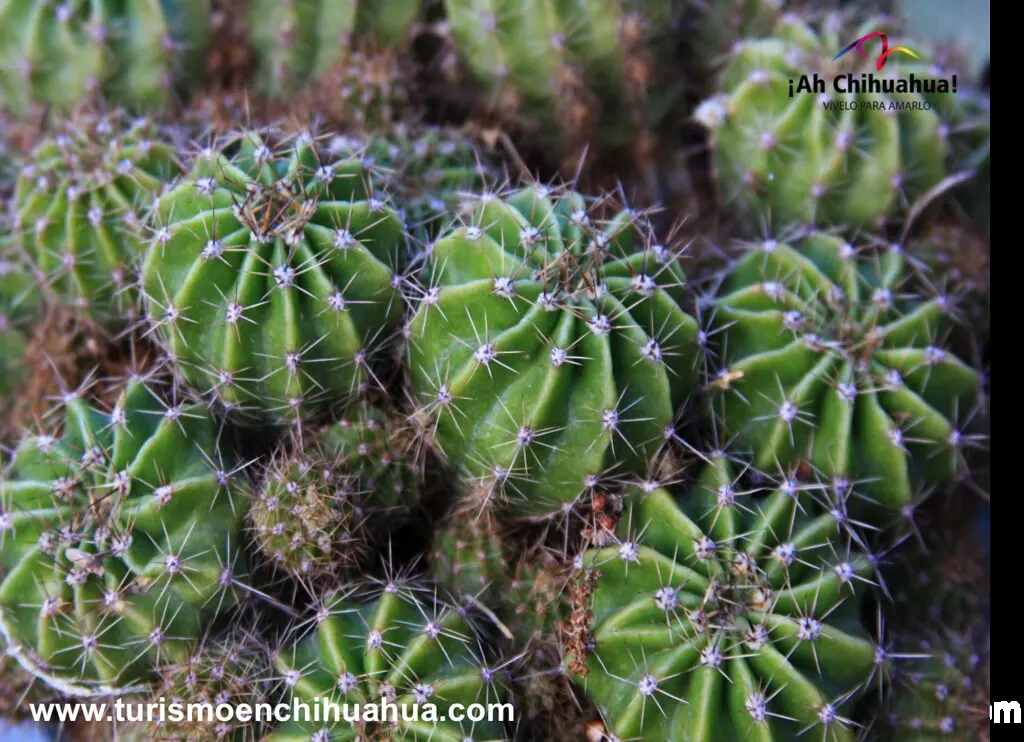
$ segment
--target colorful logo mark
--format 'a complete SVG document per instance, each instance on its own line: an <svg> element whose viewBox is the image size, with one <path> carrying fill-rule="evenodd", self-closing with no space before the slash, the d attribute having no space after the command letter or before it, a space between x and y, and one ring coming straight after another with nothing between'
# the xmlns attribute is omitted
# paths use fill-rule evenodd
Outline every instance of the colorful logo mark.
<svg viewBox="0 0 1024 742"><path fill-rule="evenodd" d="M834 56L832 61L835 61L854 49L862 56L866 57L868 56L864 49L865 43L873 38L880 37L882 42L882 50L876 62L876 69L880 71L884 68L888 58L893 52L901 52L915 59L921 59L921 57L907 47L899 46L889 47L887 35L882 32L874 32L861 37L857 39Z"/></svg>

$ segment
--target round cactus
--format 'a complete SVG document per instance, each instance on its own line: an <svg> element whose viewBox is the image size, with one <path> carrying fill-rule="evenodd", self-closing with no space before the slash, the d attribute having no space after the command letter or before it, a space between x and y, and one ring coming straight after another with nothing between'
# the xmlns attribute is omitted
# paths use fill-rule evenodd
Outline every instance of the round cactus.
<svg viewBox="0 0 1024 742"><path fill-rule="evenodd" d="M0 584L0 632L8 649L26 669L65 694L84 695L136 691L150 676L155 664L183 658L189 643L203 631L205 621L237 600L238 552L242 512L232 472L221 464L216 425L201 405L163 404L155 391L142 380L131 380L109 414L99 412L71 395L65 403L63 436L30 435L21 442L0 480L0 563L6 572Z"/></svg>
<svg viewBox="0 0 1024 742"><path fill-rule="evenodd" d="M490 513L453 513L435 532L432 564L434 579L455 598L471 598L492 607L507 596L509 570L497 520Z"/></svg>
<svg viewBox="0 0 1024 742"><path fill-rule="evenodd" d="M250 518L257 545L273 565L301 578L336 577L363 564L377 542L417 502L419 489L417 464L409 462L402 426L376 408L367 407L280 451L265 474L259 491L251 501Z"/></svg>
<svg viewBox="0 0 1024 742"><path fill-rule="evenodd" d="M537 0L521 3L494 1L444 0L453 45L472 78L492 97L489 102L503 113L508 111L523 125L542 138L554 138L571 147L585 142L593 134L603 143L613 146L624 144L647 127L665 105L648 100L656 91L669 91L677 80L657 80L658 65L654 61L680 13L680 4L661 0L618 0L611 2L589 0L567 3Z"/></svg>
<svg viewBox="0 0 1024 742"><path fill-rule="evenodd" d="M512 738L497 714L476 722L454 720L448 712L454 704L503 704L507 702L503 669L489 661L464 613L432 600L430 592L411 584L388 582L372 602L364 602L355 588L328 595L317 608L311 634L279 652L275 662L281 684L291 696L313 705L327 699L354 714L353 704L361 704L362 719L353 724L340 717L337 723L294 720L283 724L268 737L266 742L293 742L351 738L407 740L507 740ZM435 719L429 718L429 705L436 711Z"/></svg>
<svg viewBox="0 0 1024 742"><path fill-rule="evenodd" d="M687 15L692 41L692 53L703 65L712 66L720 62L723 55L727 55L734 44L744 38L759 37L769 34L778 20L784 0L700 0L693 4Z"/></svg>
<svg viewBox="0 0 1024 742"><path fill-rule="evenodd" d="M722 458L714 458L684 497L677 500L660 486L631 491L621 520L618 544L584 552L573 597L576 634L567 634L569 665L580 685L600 709L606 725L617 739L652 740L795 739L804 734L841 742L857 740L857 732L847 715L852 701L868 683L874 670L875 646L859 624L857 595L873 576L872 561L843 545L848 539L831 513L814 517L789 487L764 497L740 490L730 465Z"/></svg>
<svg viewBox="0 0 1024 742"><path fill-rule="evenodd" d="M306 0L299 2L281 2L277 0L252 0L248 10L252 32L252 43L256 53L256 86L266 94L274 98L289 97L327 75L335 67L347 65L359 42L376 43L386 46L400 43L420 16L420 0Z"/></svg>
<svg viewBox="0 0 1024 742"><path fill-rule="evenodd" d="M369 365L374 345L385 340L403 312L400 282L390 267L397 252L406 247L402 220L373 189L371 175L357 159L322 159L315 138L305 133L288 142L269 142L251 131L200 151L189 175L156 202L152 216L152 237L143 268L143 284L149 315L186 380L231 412L275 422L291 421L317 412L355 392L372 376Z"/></svg>
<svg viewBox="0 0 1024 742"><path fill-rule="evenodd" d="M61 301L87 313L102 324L117 325L134 316L137 302L134 270L146 247L141 218L161 189L180 172L173 146L146 120L126 121L119 115L102 116L78 116L60 125L57 135L42 142L21 169L14 197L14 245L29 258L48 291Z"/></svg>
<svg viewBox="0 0 1024 742"><path fill-rule="evenodd" d="M788 244L770 240L755 245L733 265L714 301L714 315L721 329L722 368L712 383L714 408L723 432L739 435L756 453L754 465L765 471L808 461L831 479L845 498L852 487L875 506L897 509L911 503L923 486L944 484L966 474L969 455L982 444L976 429L979 374L945 348L946 325L956 306L949 296L918 285L900 246L856 248L832 234L812 233Z"/></svg>
<svg viewBox="0 0 1024 742"><path fill-rule="evenodd" d="M438 236L446 221L469 194L482 191L494 178L495 171L492 165L467 136L455 129L432 126L417 128L398 125L386 135L372 137L364 146L362 155L384 171L389 189L395 193L410 228L420 242L427 243Z"/></svg>
<svg viewBox="0 0 1024 742"><path fill-rule="evenodd" d="M774 228L787 227L792 223L877 228L946 176L951 120L943 112L957 102L952 94L850 92L835 94L832 81L839 75L873 74L877 78L906 78L911 71L919 78L951 77L950 73L933 69L932 60L916 61L908 57L889 57L883 74L874 70L875 56L850 53L833 62L832 57L850 41L885 27L874 20L857 29L843 23L839 15L829 15L821 24L812 24L791 13L782 17L770 37L749 39L736 44L723 71L718 94L698 107L696 118L710 129L720 193L752 230L762 232L767 219ZM789 88L803 77L816 75L826 83L825 98L849 106L844 110L827 110L822 95L798 92L791 96ZM907 110L890 109L892 103L906 104ZM889 38L890 46L899 46L900 40Z"/></svg>
<svg viewBox="0 0 1024 742"><path fill-rule="evenodd" d="M48 0L11 0L0 5L0 99L14 112L21 115L34 103L44 104L68 111L80 100L102 96L134 110L161 107L171 102L176 85L197 79L201 74L204 51L209 42L210 0L136 0L126 3L92 2L52 2Z"/></svg>
<svg viewBox="0 0 1024 742"><path fill-rule="evenodd" d="M607 220L579 194L534 186L503 195L485 194L473 210L434 243L417 312L406 329L413 386L420 402L437 417L437 441L450 462L486 493L502 494L522 515L548 515L572 503L608 471L642 471L663 440L664 431L696 382L698 323L684 311L684 277L673 252L653 240L642 214L610 207Z"/></svg>
<svg viewBox="0 0 1024 742"><path fill-rule="evenodd" d="M977 651L971 638L947 632L931 631L927 636L905 644L902 664L898 666L888 710L880 725L881 737L884 742L963 742L988 739L990 731L988 658Z"/></svg>
<svg viewBox="0 0 1024 742"><path fill-rule="evenodd" d="M269 651L251 630L243 627L233 629L223 636L204 635L195 645L191 653L182 661L165 664L159 668L159 683L150 698L150 702L179 703L187 714L189 704L227 704L237 709L243 706L255 709L257 704L269 702L269 685L266 681L270 660ZM157 718L148 724L149 738L169 742L214 742L233 739L238 742L254 742L261 738L262 723L255 720L243 721L238 719L210 722L187 717L178 720L165 715L164 719Z"/></svg>

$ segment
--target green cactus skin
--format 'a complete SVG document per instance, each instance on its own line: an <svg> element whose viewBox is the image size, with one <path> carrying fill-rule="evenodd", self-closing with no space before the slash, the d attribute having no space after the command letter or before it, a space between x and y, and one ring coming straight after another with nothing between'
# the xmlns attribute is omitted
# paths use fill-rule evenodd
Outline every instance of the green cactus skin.
<svg viewBox="0 0 1024 742"><path fill-rule="evenodd" d="M471 77L503 107L502 97L513 95L521 116L536 123L541 137L570 138L580 126L593 127L590 111L598 100L604 111L595 130L603 142L623 144L633 132L634 117L651 118L659 107L648 107L648 97L663 87L654 83L658 67L653 61L661 41L680 14L680 5L670 0L575 0L568 2L557 0L444 0L453 42Z"/></svg>
<svg viewBox="0 0 1024 742"><path fill-rule="evenodd" d="M128 692L142 688L155 664L183 657L189 642L200 634L206 620L237 602L237 570L244 567L238 552L242 514L234 475L220 464L216 426L202 405L164 404L143 380L131 380L108 415L89 407L80 399L70 397L65 404L63 438L37 434L24 438L0 480L2 540L0 563L7 572L0 584L0 630L7 648L25 668L64 694L83 695Z"/></svg>
<svg viewBox="0 0 1024 742"><path fill-rule="evenodd" d="M418 240L425 243L435 239L468 194L478 193L497 180L497 171L490 159L479 150L468 136L455 129L434 126L412 127L399 123L384 135L372 136L367 139L338 137L332 143L332 151L359 153L370 163L383 172L389 191L395 193L409 227Z"/></svg>
<svg viewBox="0 0 1024 742"><path fill-rule="evenodd" d="M0 240L0 409L5 408L4 399L13 392L24 379L28 369L23 367L21 360L28 343L28 333L40 303L41 293L29 270L19 263L6 240Z"/></svg>
<svg viewBox="0 0 1024 742"><path fill-rule="evenodd" d="M678 500L660 487L633 490L619 525L619 544L585 551L579 565L582 574L598 577L589 606L592 618L590 640L573 650L570 665L581 687L598 706L616 740L792 740L803 731L813 738L850 742L858 737L846 714L848 704L867 684L873 672L875 647L858 623L857 596L874 575L872 561L846 547L841 525L831 514L809 515L792 491L779 490L758 501L740 491L730 465L722 458L713 458L694 487Z"/></svg>
<svg viewBox="0 0 1024 742"><path fill-rule="evenodd" d="M240 625L222 636L205 635L197 642L188 656L182 661L164 665L159 668L159 681L149 702L180 703L184 708L189 704L229 704L236 708L247 705L255 710L256 704L269 702L270 687L265 678L270 667L270 652L251 629ZM227 740L238 742L254 742L262 738L263 722L234 720L227 722L190 721L186 718L180 722L172 719L155 720L147 725L148 739L157 739L166 742L216 742Z"/></svg>
<svg viewBox="0 0 1024 742"><path fill-rule="evenodd" d="M43 141L20 171L14 196L14 246L30 260L48 292L60 301L81 310L103 325L118 326L135 316L137 309L135 267L145 251L143 215L166 184L180 173L174 148L152 123L145 120L128 121L119 114L104 116L78 116L62 125L56 135Z"/></svg>
<svg viewBox="0 0 1024 742"><path fill-rule="evenodd" d="M452 705L507 703L503 674L499 664L489 664L473 629L462 612L432 600L430 591L408 583L389 582L370 602L362 602L357 589L350 588L328 595L317 609L312 633L278 653L275 663L281 685L293 696L313 704L325 697L354 713L354 704L378 704L385 696L398 707L398 725L364 720L358 728L343 719L335 725L297 720L285 723L269 736L266 742L305 742L311 739L322 740L379 739L383 740L498 741L512 739L500 721L487 718L478 722L451 720L448 711ZM420 720L411 722L402 717L403 704L411 716L413 704L420 704ZM436 706L438 722L423 718L425 703Z"/></svg>
<svg viewBox="0 0 1024 742"><path fill-rule="evenodd" d="M834 94L831 80L839 74L906 77L912 71L921 79L947 76L930 68L931 62L889 57L884 73L874 71L874 59L851 53L834 63L830 58L851 40L885 27L873 22L856 29L843 24L837 15L829 15L818 30L795 14L785 14L770 38L750 39L736 45L722 75L719 94L701 105L694 116L712 131L712 145L720 193L749 228L763 234L765 218L776 231L795 223L856 228L878 228L945 177L950 148L950 122L940 113L954 96L867 92ZM827 111L819 94L789 94L790 81L816 73L826 81L827 94L840 102L856 103L856 110ZM890 101L929 104L929 109L894 111L869 108L877 102L888 106ZM890 36L890 47L901 43Z"/></svg>
<svg viewBox="0 0 1024 742"><path fill-rule="evenodd" d="M252 499L249 515L257 546L275 568L282 568L299 579L335 578L362 565L384 535L404 520L419 498L419 465L409 461L402 425L376 408L367 406L326 428L280 451L264 476L259 492Z"/></svg>
<svg viewBox="0 0 1024 742"><path fill-rule="evenodd" d="M200 78L204 52L209 43L210 0L134 0L127 2L112 0L53 2L46 0L4 0L0 5L0 100L17 115L24 114L33 103L42 103L67 112L81 100L100 96L138 112L163 107L171 102L176 85Z"/></svg>
<svg viewBox="0 0 1024 742"><path fill-rule="evenodd" d="M831 479L845 497L851 484L872 503L866 509L899 509L911 503L923 485L942 485L965 475L968 456L983 443L975 428L980 375L946 349L944 328L954 307L950 297L918 288L904 252L900 246L855 248L837 236L813 232L790 245L770 239L756 245L733 265L713 303L722 351L722 369L712 384L714 409L723 434L738 434L756 453L754 465L764 471L793 467L805 459Z"/></svg>
<svg viewBox="0 0 1024 742"><path fill-rule="evenodd" d="M434 537L434 546L431 563L435 581L455 598L471 598L487 605L495 605L507 596L507 587L510 571L496 518L487 513L480 514L456 512L437 528Z"/></svg>
<svg viewBox="0 0 1024 742"><path fill-rule="evenodd" d="M666 427L695 384L697 323L683 309L684 277L672 251L654 243L641 215L625 209L605 221L579 194L532 186L502 196L486 193L463 222L433 243L417 313L406 328L413 388L419 400L437 419L436 441L453 466L470 482L509 501L519 515L545 516L571 504L613 466L619 472L642 471L659 446Z"/></svg>
<svg viewBox="0 0 1024 742"><path fill-rule="evenodd" d="M393 256L405 247L405 232L400 218L373 189L370 173L355 159L336 161L321 159L315 139L307 133L282 144L268 143L257 133L247 133L203 150L186 178L157 201L153 211L152 238L142 273L148 312L186 381L232 413L280 424L316 413L356 392L373 375L368 366L375 345L387 339L402 313L401 280L392 272Z"/></svg>
<svg viewBox="0 0 1024 742"><path fill-rule="evenodd" d="M345 61L359 40L391 47L401 42L420 16L420 0L294 0L285 3L278 0L252 0L248 10L253 43L257 59L255 86L273 98L288 97L324 76L337 64Z"/></svg>

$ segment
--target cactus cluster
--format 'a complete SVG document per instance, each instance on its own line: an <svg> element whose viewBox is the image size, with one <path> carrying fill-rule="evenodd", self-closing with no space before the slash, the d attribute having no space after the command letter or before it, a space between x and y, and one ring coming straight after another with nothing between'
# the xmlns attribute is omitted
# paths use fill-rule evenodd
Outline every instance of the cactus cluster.
<svg viewBox="0 0 1024 742"><path fill-rule="evenodd" d="M164 709L142 722L78 726L72 739L189 741L690 742L906 742L986 740L990 620L989 565L965 525L987 512L991 480L990 101L944 46L855 3L707 0L0 0L0 656L0 715L26 713L29 703L125 699ZM198 715L178 717L172 704L203 704Z"/></svg>

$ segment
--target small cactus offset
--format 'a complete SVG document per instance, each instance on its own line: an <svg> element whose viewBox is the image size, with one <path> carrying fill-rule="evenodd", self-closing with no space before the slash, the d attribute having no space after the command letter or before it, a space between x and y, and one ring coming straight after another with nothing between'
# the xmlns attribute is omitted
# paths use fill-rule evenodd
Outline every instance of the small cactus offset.
<svg viewBox="0 0 1024 742"><path fill-rule="evenodd" d="M756 453L754 463L760 470L792 469L805 459L830 479L844 498L853 491L867 509L897 510L913 502L925 486L946 484L969 474L970 457L984 445L978 403L979 373L947 349L948 325L956 310L952 296L918 283L906 253L899 245L855 247L837 236L817 232L785 243L770 239L756 244L731 267L713 302L714 319L720 329L721 368L712 381L712 404L723 433L739 435Z"/></svg>
<svg viewBox="0 0 1024 742"><path fill-rule="evenodd" d="M72 395L65 401L62 438L44 434L25 436L0 479L0 561L5 573L0 585L0 630L7 648L25 668L64 694L85 695L139 690L150 678L155 665L184 658L188 644L203 631L205 621L236 602L244 558L238 553L243 502L238 496L236 476L219 451L216 425L201 405L161 402L158 391L139 378L128 382L110 413L99 412Z"/></svg>
<svg viewBox="0 0 1024 742"><path fill-rule="evenodd" d="M643 214L589 201L575 192L532 186L504 194L485 193L471 212L433 243L417 312L406 329L412 383L419 402L437 418L436 440L450 462L482 496L498 495L521 515L548 516L569 505L606 475L642 471L661 443L666 428L697 382L697 322L684 310L685 280L674 251L656 242Z"/></svg>
<svg viewBox="0 0 1024 742"><path fill-rule="evenodd" d="M231 413L281 423L313 415L355 393L372 380L372 351L387 339L402 314L401 282L392 269L397 252L405 249L405 231L399 216L374 189L372 174L355 158L336 160L322 153L317 140L307 132L281 143L250 131L215 143L198 152L190 173L156 202L151 219L151 238L143 269L143 285L149 315L185 380Z"/></svg>
<svg viewBox="0 0 1024 742"><path fill-rule="evenodd" d="M502 663L490 659L475 630L462 612L435 600L431 590L403 580L389 582L366 596L354 587L327 595L316 607L316 613L306 625L312 630L291 646L279 650L275 662L278 684L287 692L286 703L294 696L312 705L327 700L338 705L338 720L294 720L281 725L267 738L267 742L295 742L354 738L392 740L483 740L499 742L513 738L498 714L486 715L482 721L454 720L448 711L453 704L508 704ZM341 716L342 711L352 718L359 703L362 717L354 722Z"/></svg>
<svg viewBox="0 0 1024 742"><path fill-rule="evenodd" d="M257 545L273 566L283 569L301 579L336 578L364 565L382 537L407 515L418 499L419 474L417 464L411 461L402 423L373 407L367 406L279 452L264 477L259 491L252 499L249 515Z"/></svg>
<svg viewBox="0 0 1024 742"><path fill-rule="evenodd" d="M861 92L836 95L831 81L841 74L872 73L876 78L905 77L912 71L920 78L951 77L951 72L931 68L935 61L889 57L884 73L873 70L875 56L850 53L835 62L831 58L849 42L886 26L873 21L856 28L844 23L839 15L829 15L818 25L789 12L781 18L770 36L745 40L736 44L722 73L720 93L701 104L694 117L710 129L720 195L752 231L763 233L766 219L774 230L797 224L877 229L946 177L953 121L941 113L957 103L951 94ZM802 76L815 74L827 82L825 95L789 92ZM824 98L850 105L846 110L827 110ZM892 102L908 104L907 110L889 110ZM900 45L900 40L890 38L889 45Z"/></svg>
<svg viewBox="0 0 1024 742"><path fill-rule="evenodd" d="M858 596L874 578L873 562L849 546L849 537L832 514L812 515L797 490L785 487L765 497L742 488L728 461L717 456L707 465L697 483L678 500L658 485L630 490L619 526L619 543L583 553L573 597L576 634L566 634L569 665L583 690L598 704L606 725L617 739L668 740L796 739L802 734L842 742L858 739L849 714L853 699L867 686L874 668L875 645L859 625Z"/></svg>
<svg viewBox="0 0 1024 742"><path fill-rule="evenodd" d="M255 86L270 97L288 97L326 76L336 66L345 65L358 48L367 44L393 45L401 43L420 15L420 0L256 0L252 0L248 10L256 59Z"/></svg>
<svg viewBox="0 0 1024 742"><path fill-rule="evenodd" d="M56 135L43 141L20 170L13 202L13 237L15 247L28 258L50 295L105 325L119 325L135 316L138 300L135 269L145 250L143 216L168 182L180 173L175 150L156 125L144 119L129 120L120 114L102 115L81 114L59 125Z"/></svg>
<svg viewBox="0 0 1024 742"><path fill-rule="evenodd" d="M228 704L236 709L246 706L255 710L257 704L270 702L270 685L265 681L270 665L270 652L256 633L245 627L236 627L223 636L203 635L183 660L162 665L158 670L159 681L150 698L151 703L159 699L163 702L181 704L186 714L185 719L157 718L148 724L149 738L167 742L216 742L227 740L238 742L255 742L262 737L264 722L238 720L208 722L187 717L188 705L205 703L215 705Z"/></svg>
<svg viewBox="0 0 1024 742"><path fill-rule="evenodd" d="M160 109L173 101L176 88L200 77L203 56L209 42L210 0L133 0L129 2L76 2L72 0L8 0L0 5L0 101L17 115L25 114L32 104L44 104L66 112L82 100L103 97L134 110Z"/></svg>
<svg viewBox="0 0 1024 742"><path fill-rule="evenodd" d="M489 513L457 513L453 514L435 530L432 564L434 580L460 602L468 598L492 607L508 597L510 570L497 519Z"/></svg>
<svg viewBox="0 0 1024 742"><path fill-rule="evenodd" d="M697 60L713 70L731 50L734 44L746 38L758 38L769 34L779 18L785 0L696 0L687 14L689 32L693 40L692 51Z"/></svg>

